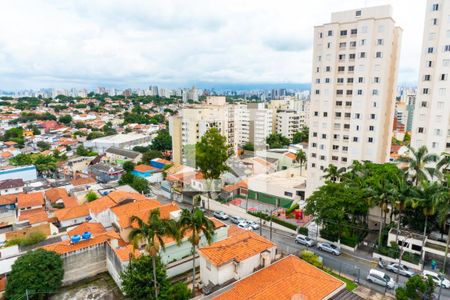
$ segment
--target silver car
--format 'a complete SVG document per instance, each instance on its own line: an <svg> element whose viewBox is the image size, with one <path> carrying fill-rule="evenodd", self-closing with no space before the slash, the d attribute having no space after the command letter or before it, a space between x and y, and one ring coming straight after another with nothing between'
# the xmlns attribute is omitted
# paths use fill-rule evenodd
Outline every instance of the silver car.
<svg viewBox="0 0 450 300"><path fill-rule="evenodd" d="M415 272L411 270L411 269L404 265L400 265L397 263L392 263L386 266L386 270L388 270L392 272L397 273L404 276L411 277L415 275Z"/></svg>
<svg viewBox="0 0 450 300"><path fill-rule="evenodd" d="M331 243L325 242L321 242L323 243L319 243L317 248L322 251L324 251L332 254L337 256L341 254L340 248L337 246Z"/></svg>
<svg viewBox="0 0 450 300"><path fill-rule="evenodd" d="M393 289L395 286L395 281L389 276L383 272L375 269L370 269L369 274L367 277L367 281L383 286L385 286L390 289Z"/></svg>
<svg viewBox="0 0 450 300"><path fill-rule="evenodd" d="M260 227L260 225L254 221L248 221L249 226L254 230L258 230Z"/></svg>
<svg viewBox="0 0 450 300"><path fill-rule="evenodd" d="M226 214L222 211L214 211L213 216L219 219L223 220L227 220L229 218L227 214Z"/></svg>
<svg viewBox="0 0 450 300"><path fill-rule="evenodd" d="M437 286L441 286L444 288L449 289L450 287L450 281L441 274L438 274L438 273L426 270L425 271L424 269L423 274L424 277L431 276L431 277L433 281Z"/></svg>
<svg viewBox="0 0 450 300"><path fill-rule="evenodd" d="M304 235L299 234L299 235L296 236L295 241L297 244L301 244L307 246L307 247L311 247L315 245L315 241Z"/></svg>

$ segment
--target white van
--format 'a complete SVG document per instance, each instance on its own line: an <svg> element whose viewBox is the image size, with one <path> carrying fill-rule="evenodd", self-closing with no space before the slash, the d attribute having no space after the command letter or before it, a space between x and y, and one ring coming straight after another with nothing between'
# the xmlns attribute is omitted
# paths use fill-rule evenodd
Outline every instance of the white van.
<svg viewBox="0 0 450 300"><path fill-rule="evenodd" d="M367 281L383 286L385 286L390 289L393 289L395 286L395 281L389 276L383 272L379 271L375 269L370 269L369 274L367 277Z"/></svg>

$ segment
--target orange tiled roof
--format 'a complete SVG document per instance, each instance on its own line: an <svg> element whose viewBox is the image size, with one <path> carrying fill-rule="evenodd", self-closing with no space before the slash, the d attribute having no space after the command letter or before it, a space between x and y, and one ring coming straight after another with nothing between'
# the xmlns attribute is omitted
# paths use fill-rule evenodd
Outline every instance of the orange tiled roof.
<svg viewBox="0 0 450 300"><path fill-rule="evenodd" d="M129 192L117 190L116 190L106 195L109 197L116 203L119 203L125 200L130 200L128 199L137 200L145 200L146 198L145 196L139 193L133 192Z"/></svg>
<svg viewBox="0 0 450 300"><path fill-rule="evenodd" d="M17 142L11 141L7 141L3 143L8 146L12 146L17 145Z"/></svg>
<svg viewBox="0 0 450 300"><path fill-rule="evenodd" d="M88 177L86 178L79 178L71 180L71 184L74 186L84 185L87 184L91 184L96 183L96 180L94 178Z"/></svg>
<svg viewBox="0 0 450 300"><path fill-rule="evenodd" d="M239 262L256 255L275 246L272 242L252 232L245 231L241 233L199 249L199 252L209 261L216 266L220 266L229 262L234 261Z"/></svg>
<svg viewBox="0 0 450 300"><path fill-rule="evenodd" d="M116 203L110 198L111 197L105 196L98 199L88 203L86 203L90 211L96 214L103 211L116 205Z"/></svg>
<svg viewBox="0 0 450 300"><path fill-rule="evenodd" d="M4 291L6 288L6 276L4 276L0 278L0 292Z"/></svg>
<svg viewBox="0 0 450 300"><path fill-rule="evenodd" d="M79 204L76 198L71 196L67 196L67 197L62 198L64 205L65 208L71 208L79 205Z"/></svg>
<svg viewBox="0 0 450 300"><path fill-rule="evenodd" d="M119 235L113 231L109 231L102 234L95 236L90 239L86 240L82 240L78 243L72 244L70 240L66 240L53 244L48 245L41 247L45 250L49 251L53 251L60 255L72 252L89 247L100 244L104 243L112 239L120 239Z"/></svg>
<svg viewBox="0 0 450 300"><path fill-rule="evenodd" d="M68 197L68 193L67 193L66 189L62 188L52 188L50 189L45 191L45 196L51 203L55 203L56 201L65 198L63 197Z"/></svg>
<svg viewBox="0 0 450 300"><path fill-rule="evenodd" d="M140 200L115 207L110 210L116 215L118 220L118 224L122 228L126 228L130 227L130 218L134 215L139 217L145 221L147 220L149 212L153 209L157 208L161 206L160 202L153 200ZM161 215L162 218L162 212Z"/></svg>
<svg viewBox="0 0 450 300"><path fill-rule="evenodd" d="M218 300L233 299L246 300L244 299L261 300L271 299L284 300L290 300L297 296L301 299L323 299L344 288L345 284L341 281L319 269L311 265L297 257L291 255L233 284L222 293L213 299Z"/></svg>
<svg viewBox="0 0 450 300"><path fill-rule="evenodd" d="M89 215L89 209L87 203L86 204L78 205L78 206L61 209L56 211L55 214L56 218L60 221L83 217Z"/></svg>
<svg viewBox="0 0 450 300"><path fill-rule="evenodd" d="M36 208L38 209L34 209L22 211L20 212L19 221L24 221L29 220L29 218L36 214L38 214L42 215L42 213L45 213L46 215L44 208Z"/></svg>
<svg viewBox="0 0 450 300"><path fill-rule="evenodd" d="M101 223L91 223L85 222L75 227L66 233L71 237L74 235L80 235L85 232L89 232L94 236L98 235L99 234L107 232Z"/></svg>
<svg viewBox="0 0 450 300"><path fill-rule="evenodd" d="M35 213L29 216L28 219L29 224L34 225L32 224L37 224L43 222L48 222L49 220L49 218L47 212L43 210L40 211Z"/></svg>
<svg viewBox="0 0 450 300"><path fill-rule="evenodd" d="M33 192L35 193L30 193L26 194L22 193L17 195L17 204L19 209L22 208L38 206L43 206L44 204L44 198L42 193L40 192Z"/></svg>
<svg viewBox="0 0 450 300"><path fill-rule="evenodd" d="M0 205L2 205L13 204L17 202L17 194L9 194L5 195L1 195L0 198Z"/></svg>
<svg viewBox="0 0 450 300"><path fill-rule="evenodd" d="M2 158L8 158L12 156L12 153L8 151L3 151L5 152L1 152L0 155Z"/></svg>
<svg viewBox="0 0 450 300"><path fill-rule="evenodd" d="M113 248L113 250L116 254L117 256L122 262L129 261L130 255L130 254L134 257L136 258L140 256L140 252L136 249L135 248L134 250L132 245L125 245L127 246L117 248Z"/></svg>
<svg viewBox="0 0 450 300"><path fill-rule="evenodd" d="M151 166L143 164L138 164L140 165L135 166L134 170L140 172L146 172L154 170L159 170Z"/></svg>
<svg viewBox="0 0 450 300"><path fill-rule="evenodd" d="M294 153L288 152L283 155L291 159L292 160L296 160L296 155Z"/></svg>

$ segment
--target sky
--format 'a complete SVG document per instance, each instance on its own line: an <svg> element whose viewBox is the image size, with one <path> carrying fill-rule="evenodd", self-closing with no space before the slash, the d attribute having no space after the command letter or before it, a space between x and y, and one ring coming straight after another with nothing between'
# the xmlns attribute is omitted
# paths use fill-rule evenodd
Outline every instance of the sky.
<svg viewBox="0 0 450 300"><path fill-rule="evenodd" d="M422 0L257 0L92 0L15 0L0 2L0 90L6 90L51 87L57 88L84 87L93 88L99 86L123 88L128 87L143 87L156 84L169 87L200 86L288 84L309 83L311 79L311 70L313 27L330 21L332 12L385 4L392 4L397 25L403 28L402 46L398 84L413 84L417 81L426 1Z"/></svg>

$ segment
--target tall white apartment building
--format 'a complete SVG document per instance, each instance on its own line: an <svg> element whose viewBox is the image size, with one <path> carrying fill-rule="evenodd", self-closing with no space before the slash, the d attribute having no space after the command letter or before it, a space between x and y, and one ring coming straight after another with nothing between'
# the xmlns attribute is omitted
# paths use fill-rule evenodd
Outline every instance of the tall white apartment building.
<svg viewBox="0 0 450 300"><path fill-rule="evenodd" d="M390 149L395 103L395 94L402 29L396 26L392 16L391 6L378 6L333 13L330 22L314 28L314 42L311 96L309 121L310 125L307 196L323 184L323 171L330 163L340 167L347 167L355 160L367 160L380 163L388 161Z"/></svg>
<svg viewBox="0 0 450 300"><path fill-rule="evenodd" d="M264 103L247 103L247 108L249 116L249 142L253 144L256 150L266 150L266 139L269 135L273 133L273 110L265 107Z"/></svg>
<svg viewBox="0 0 450 300"><path fill-rule="evenodd" d="M411 145L415 148L422 146L426 146L431 153L439 154L443 152L449 152L450 146L450 81L449 77L450 69L450 0L428 0L427 2L423 41L418 84L418 88L414 112Z"/></svg>
<svg viewBox="0 0 450 300"><path fill-rule="evenodd" d="M278 110L276 113L276 132L290 139L292 139L295 133L299 131L301 127L305 125L304 121L304 115L295 110Z"/></svg>

